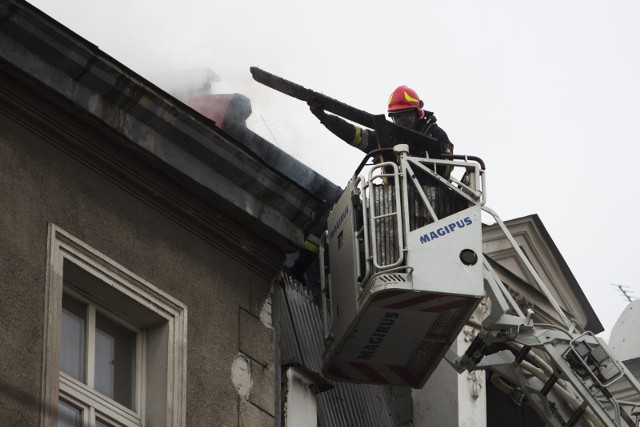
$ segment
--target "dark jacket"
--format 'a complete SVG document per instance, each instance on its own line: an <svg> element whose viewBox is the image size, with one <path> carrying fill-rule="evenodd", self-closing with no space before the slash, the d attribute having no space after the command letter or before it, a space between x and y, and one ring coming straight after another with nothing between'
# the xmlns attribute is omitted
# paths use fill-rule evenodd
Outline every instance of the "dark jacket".
<svg viewBox="0 0 640 427"><path fill-rule="evenodd" d="M325 113L318 116L322 124L334 134L344 141L366 153L378 148L392 147L395 143L386 143L377 139L375 131L363 128L357 125L351 123L337 116ZM425 111L425 116L415 124L413 130L423 133L436 139L440 146L440 153L453 153L453 147L445 131L436 124L437 119L432 112ZM414 156L425 157L425 150L418 147L410 145L410 154Z"/></svg>

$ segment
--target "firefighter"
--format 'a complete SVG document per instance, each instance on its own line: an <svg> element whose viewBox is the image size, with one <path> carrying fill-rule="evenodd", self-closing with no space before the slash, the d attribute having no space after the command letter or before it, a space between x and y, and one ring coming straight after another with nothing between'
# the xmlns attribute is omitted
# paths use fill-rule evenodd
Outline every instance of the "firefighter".
<svg viewBox="0 0 640 427"><path fill-rule="evenodd" d="M424 103L413 89L403 85L396 88L389 97L388 108L389 118L396 124L422 133L432 137L438 141L441 154L452 154L453 146L444 130L437 125L434 113L423 109ZM346 142L366 153L386 145L377 140L375 131L362 128L334 115L327 114L324 110L322 103L318 99L313 99L308 102L311 111L327 129ZM410 144L410 154L414 156L425 157L426 151Z"/></svg>

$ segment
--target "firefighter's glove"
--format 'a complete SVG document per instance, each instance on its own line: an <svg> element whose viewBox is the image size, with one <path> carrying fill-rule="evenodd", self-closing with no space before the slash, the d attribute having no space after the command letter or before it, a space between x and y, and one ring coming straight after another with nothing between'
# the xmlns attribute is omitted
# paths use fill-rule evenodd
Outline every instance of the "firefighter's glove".
<svg viewBox="0 0 640 427"><path fill-rule="evenodd" d="M441 142L440 144L440 148L441 154L453 154L454 145L450 142Z"/></svg>
<svg viewBox="0 0 640 427"><path fill-rule="evenodd" d="M312 98L308 103L311 113L317 117L320 121L321 122L323 122L326 115L321 102L316 98Z"/></svg>

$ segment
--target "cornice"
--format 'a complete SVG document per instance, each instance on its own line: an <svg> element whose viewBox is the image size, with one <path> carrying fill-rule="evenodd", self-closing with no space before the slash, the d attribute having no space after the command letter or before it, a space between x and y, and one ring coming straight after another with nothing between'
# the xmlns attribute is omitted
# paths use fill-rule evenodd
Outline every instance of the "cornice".
<svg viewBox="0 0 640 427"><path fill-rule="evenodd" d="M0 113L10 118L31 133L64 153L166 216L189 231L261 276L270 279L282 268L283 252L271 243L248 231L247 227L235 221L217 207L188 192L169 177L148 165L121 145L114 145L109 136L97 131L96 127L90 127L78 115L70 114L42 101L36 106L33 101L36 95L23 89L14 81L7 81L5 76L0 76Z"/></svg>
<svg viewBox="0 0 640 427"><path fill-rule="evenodd" d="M256 153L252 144L244 144L212 122L125 67L91 44L22 0L10 0L0 3L0 69L63 108L73 107L77 119L98 127L124 150L134 154L210 204L221 206L226 213L258 235L263 235L286 252L297 250L303 246L305 234L312 225L316 211L326 208L325 194L315 194L316 190L326 190L326 180L280 151L264 149L273 146L265 140L260 141L262 152ZM267 162L265 152L280 159L279 165L295 164L296 176L289 176L287 170ZM299 184L300 177L314 176L310 185Z"/></svg>

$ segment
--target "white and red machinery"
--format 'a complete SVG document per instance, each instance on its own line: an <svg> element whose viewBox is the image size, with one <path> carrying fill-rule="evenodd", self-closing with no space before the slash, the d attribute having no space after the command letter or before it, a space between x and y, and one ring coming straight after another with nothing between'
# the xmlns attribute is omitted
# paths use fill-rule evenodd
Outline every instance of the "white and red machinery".
<svg viewBox="0 0 640 427"><path fill-rule="evenodd" d="M640 404L640 384L612 354L603 340L581 329L568 319L498 216L485 205L484 167L479 159L460 156L448 160L410 157L406 144L394 146L395 160L359 168L329 215L320 254L321 268L324 272L321 285L326 346L324 357L324 374L334 379L359 383L404 385L416 388L422 387L441 360L446 359L457 371L490 369L496 382L518 402L528 402L549 426L637 426L634 411ZM523 313L482 254L481 210L493 216L543 292L564 321L565 325L535 325L531 319L532 313ZM456 354L449 348L484 296L491 300L489 315L477 326L480 332L463 355ZM619 401L611 392L614 383L628 391L633 400Z"/></svg>
<svg viewBox="0 0 640 427"><path fill-rule="evenodd" d="M334 379L360 383L422 387L438 364L445 359L459 372L483 369L492 370L492 380L515 401L529 404L548 425L554 427L577 426L593 427L636 426L640 410L640 384L612 354L603 340L570 321L496 213L485 205L484 165L480 159L466 156L441 155L436 144L426 136L387 121L383 115L375 116L252 66L251 72L255 80L281 92L304 101L321 101L324 109L375 131L379 145L386 147L368 156L382 155L385 160L369 166L363 161L329 215L320 253L323 324L326 349L323 357L325 375ZM533 324L531 312L523 313L482 253L481 211L492 215L542 292L563 321L562 325ZM464 354L458 355L449 348L466 323L478 328L479 333ZM485 297L490 300L490 311L481 323L473 324L470 319L477 305ZM426 149L426 157L410 157L408 146L396 142L403 141Z"/></svg>
<svg viewBox="0 0 640 427"><path fill-rule="evenodd" d="M321 256L321 262L328 260L328 275L323 287L329 298L324 300L325 336L329 344L325 356L326 373L333 378L381 384L400 384L420 388L441 359L484 295L483 280L481 226L482 189L475 187L482 184L482 171L477 162L433 160L409 157L401 144L394 149L400 161L379 163L369 168L367 175L353 178L330 214L323 248L329 256ZM471 185L459 183L452 185L434 171L446 165L464 169ZM450 214L442 217L443 205Z"/></svg>

